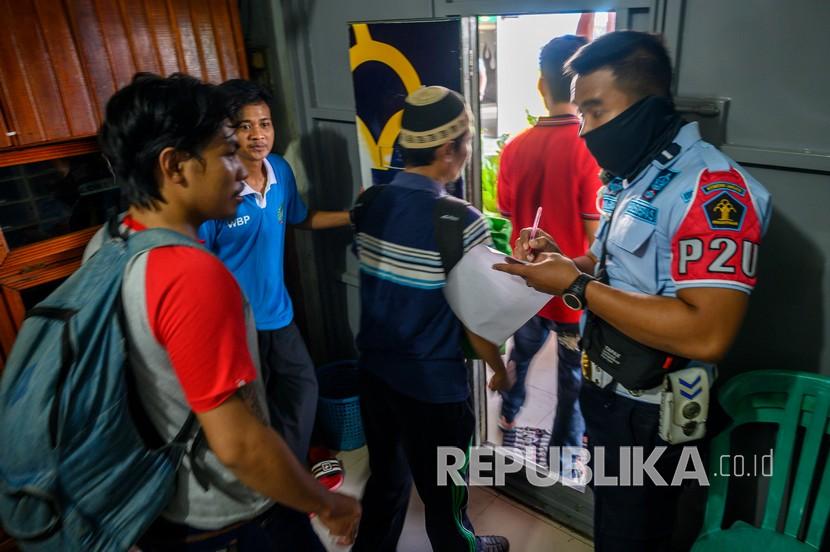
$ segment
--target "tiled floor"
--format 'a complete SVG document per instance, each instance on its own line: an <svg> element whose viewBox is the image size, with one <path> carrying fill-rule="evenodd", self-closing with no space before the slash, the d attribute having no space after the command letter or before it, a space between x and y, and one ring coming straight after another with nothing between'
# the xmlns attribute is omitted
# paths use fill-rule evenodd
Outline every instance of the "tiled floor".
<svg viewBox="0 0 830 552"><path fill-rule="evenodd" d="M511 550L515 552L586 552L593 549L592 543L584 537L495 491L484 487L476 486L470 488L469 516L478 535L499 534L506 536L511 541ZM553 333L530 365L527 380L527 396L525 405L517 417L517 425L551 429L556 406L556 339ZM425 533L423 504L413 489L407 517L399 543L398 552L427 552L431 549ZM368 452L365 448L338 454L346 469L346 480L341 491L356 497L360 496L369 474ZM488 424L487 430L488 440L495 444L501 444L501 433L496 424L499 415L501 400L498 394L488 391L487 400ZM340 552L348 549L334 544L323 526L315 519L314 526L329 550Z"/></svg>
<svg viewBox="0 0 830 552"><path fill-rule="evenodd" d="M468 514L478 534L502 534L511 541L511 550L515 552L587 552L593 549L590 541L545 517L492 490L482 487L471 487ZM406 521L399 543L398 552L427 552L431 550L424 528L423 504L413 491ZM354 451L338 454L344 464L348 476L341 491L359 497L368 477L368 453L365 447ZM314 526L329 550L338 552L348 550L334 544L318 520L314 520Z"/></svg>

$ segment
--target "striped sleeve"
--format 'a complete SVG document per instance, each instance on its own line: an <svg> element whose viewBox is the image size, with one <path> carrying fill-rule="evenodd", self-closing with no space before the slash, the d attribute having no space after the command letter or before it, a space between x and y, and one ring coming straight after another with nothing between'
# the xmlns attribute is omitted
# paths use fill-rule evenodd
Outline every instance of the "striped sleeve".
<svg viewBox="0 0 830 552"><path fill-rule="evenodd" d="M435 289L443 287L445 278L440 256L438 252L404 246L376 238L364 232L359 232L356 237L357 248L361 271L377 278L405 286L423 289Z"/></svg>
<svg viewBox="0 0 830 552"><path fill-rule="evenodd" d="M492 240L490 235L489 226L486 219L481 213L471 207L468 211L468 219L463 234L463 242L465 254L474 247L482 243L492 247Z"/></svg>

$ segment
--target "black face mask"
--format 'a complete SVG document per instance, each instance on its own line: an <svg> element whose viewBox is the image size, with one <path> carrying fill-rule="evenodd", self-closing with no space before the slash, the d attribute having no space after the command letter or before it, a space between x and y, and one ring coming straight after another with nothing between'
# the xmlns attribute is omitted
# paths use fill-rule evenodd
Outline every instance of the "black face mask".
<svg viewBox="0 0 830 552"><path fill-rule="evenodd" d="M583 135L587 147L601 167L613 175L623 178L633 178L653 159L669 145L683 123L670 98L655 96L647 96L634 104L609 122Z"/></svg>

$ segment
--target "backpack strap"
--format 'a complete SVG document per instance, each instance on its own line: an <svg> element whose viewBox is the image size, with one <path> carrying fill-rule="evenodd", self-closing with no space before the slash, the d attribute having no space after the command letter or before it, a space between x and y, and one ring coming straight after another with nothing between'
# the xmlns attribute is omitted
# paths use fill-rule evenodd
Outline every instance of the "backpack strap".
<svg viewBox="0 0 830 552"><path fill-rule="evenodd" d="M195 414L191 411L180 429L171 441L165 442L157 432L141 402L137 392L137 384L132 370L127 369L128 386L128 403L131 414L140 434L149 448L160 448L183 449L190 457L193 464L196 448L203 442L201 426L193 436L197 420ZM128 254L133 258L154 248L175 245L207 250L198 242L177 232L159 228L154 228L131 234L121 232L119 221L112 219L109 226L110 236L119 237L125 240ZM123 335L127 335L127 323L121 294L119 292L117 304L118 318L122 328ZM203 488L207 490L206 482L197 476L197 480ZM189 451L185 448L192 435L194 439ZM129 358L129 340L125 339L126 354Z"/></svg>
<svg viewBox="0 0 830 552"><path fill-rule="evenodd" d="M362 220L371 204L380 194L385 188L385 185L373 185L359 195L350 211L350 220L356 232L357 231Z"/></svg>
<svg viewBox="0 0 830 552"><path fill-rule="evenodd" d="M438 197L433 212L433 226L445 274L449 274L452 269L460 260L464 253L463 239L464 223L469 203L449 195ZM359 231L360 225L371 204L379 196L386 186L382 185L374 185L366 190L357 198L353 207L350 212L350 218L355 231Z"/></svg>
<svg viewBox="0 0 830 552"><path fill-rule="evenodd" d="M454 267L461 259L464 253L463 233L465 220L468 211L469 203L449 195L438 197L433 212L433 224L436 240L441 258L444 271L447 276Z"/></svg>
<svg viewBox="0 0 830 552"><path fill-rule="evenodd" d="M61 334L61 366L57 377L54 396L58 398L62 396L62 391L73 365L76 355L71 338L69 320L78 312L75 310L44 306L38 305L29 310L25 315L25 319L32 317L42 317L64 322ZM61 400L53 400L49 416L49 428L50 442L54 450L59 444L58 430Z"/></svg>
<svg viewBox="0 0 830 552"><path fill-rule="evenodd" d="M196 421L195 414L191 411L186 420L179 431L171 441L167 442L163 439L151 421L148 414L141 401L138 392L138 386L133 371L128 364L125 371L127 383L127 401L129 412L139 434L147 447L151 449L174 448L184 447L189 439ZM124 342L125 355L128 359L130 355L130 340L126 339L128 326L124 309L122 296L119 292L116 302L116 309L119 324L125 337Z"/></svg>

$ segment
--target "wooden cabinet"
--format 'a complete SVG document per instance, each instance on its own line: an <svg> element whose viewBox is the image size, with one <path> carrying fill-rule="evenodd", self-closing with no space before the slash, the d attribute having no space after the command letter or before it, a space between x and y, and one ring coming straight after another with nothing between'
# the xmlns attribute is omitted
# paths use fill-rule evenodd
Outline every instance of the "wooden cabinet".
<svg viewBox="0 0 830 552"><path fill-rule="evenodd" d="M248 75L236 0L0 0L0 21L6 23L0 37L0 176L3 168L48 161L54 169L61 159L97 150L94 135L104 117L106 103L115 91L129 83L136 72L151 72L166 75L179 71L213 83ZM0 372L26 309L23 291L63 278L78 266L87 232L83 226L55 231L54 220L62 220L57 210L65 208L50 200L42 189L41 176L21 174L26 186L17 190L14 178L0 177L0 296ZM24 230L42 242L19 239Z"/></svg>
<svg viewBox="0 0 830 552"><path fill-rule="evenodd" d="M89 84L95 95L99 116L103 117L104 107L108 98L119 88L129 83L136 72L151 72L166 75L175 72L183 72L209 82L219 83L230 78L245 77L247 73L236 4L231 0L67 0L67 12L88 76Z"/></svg>
<svg viewBox="0 0 830 552"><path fill-rule="evenodd" d="M0 111L0 148L11 146L12 144L11 138L1 110Z"/></svg>
<svg viewBox="0 0 830 552"><path fill-rule="evenodd" d="M61 0L0 0L0 20L8 22L0 36L0 88L3 110L9 130L16 132L11 142L15 145L24 145L49 141L63 140L95 134L98 125L78 54L63 8Z"/></svg>
<svg viewBox="0 0 830 552"><path fill-rule="evenodd" d="M79 267L83 251L97 228L91 228L64 235L60 237L19 248L10 252L5 247L5 240L0 251L4 257L0 266L0 343L0 358L4 364L25 315L26 310L22 294L27 290L40 286L63 280Z"/></svg>
<svg viewBox="0 0 830 552"><path fill-rule="evenodd" d="M248 76L236 0L0 0L0 21L11 22L0 35L0 106L7 128L0 136L0 148L65 141L94 135L103 119L106 103L115 91L129 83L136 72L150 72L166 75L175 72L183 72L209 82L219 83L228 79ZM14 132L10 140L6 132Z"/></svg>

